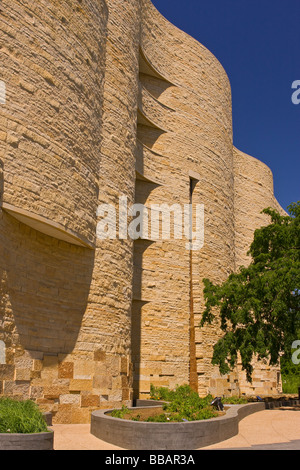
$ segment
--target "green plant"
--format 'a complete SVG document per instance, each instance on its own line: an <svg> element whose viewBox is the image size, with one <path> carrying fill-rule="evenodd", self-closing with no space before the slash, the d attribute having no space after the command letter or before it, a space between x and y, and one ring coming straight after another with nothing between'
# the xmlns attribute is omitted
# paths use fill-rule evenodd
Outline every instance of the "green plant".
<svg viewBox="0 0 300 470"><path fill-rule="evenodd" d="M19 401L6 397L2 397L0 400L0 433L32 433L47 432L48 430L47 425L43 416L37 405L32 400Z"/></svg>
<svg viewBox="0 0 300 470"><path fill-rule="evenodd" d="M170 401L173 397L174 395L174 391L172 391L165 387L155 387L152 383L150 386L150 398L156 400Z"/></svg>
<svg viewBox="0 0 300 470"><path fill-rule="evenodd" d="M224 405L225 404L244 404L248 403L248 399L245 397L231 396L229 397L224 397L222 401Z"/></svg>
<svg viewBox="0 0 300 470"><path fill-rule="evenodd" d="M205 307L200 324L211 323L217 319L224 334L215 344L213 350L212 364L219 366L221 374L228 374L236 365L238 358L241 362L242 369L246 371L247 381L252 382L253 359L262 360L268 359L269 365L277 365L283 353L288 354L300 328L300 201L287 207L290 215L282 215L277 211L270 208L264 209L263 213L270 216L271 223L256 230L248 253L251 257L251 263L246 267L240 267L239 271L231 274L222 284L218 285L207 279L203 280L204 285Z"/></svg>
<svg viewBox="0 0 300 470"><path fill-rule="evenodd" d="M282 385L283 393L294 394L298 394L298 387L300 387L300 364L294 364L292 360L292 350L287 352L282 356L280 361L281 367L281 371ZM300 338L300 328L295 335L295 339Z"/></svg>
<svg viewBox="0 0 300 470"><path fill-rule="evenodd" d="M176 420L172 418L172 419L167 416L167 415L163 413L155 416L148 417L146 421L149 422L166 422L172 421Z"/></svg>
<svg viewBox="0 0 300 470"><path fill-rule="evenodd" d="M172 401L178 399L185 399L195 394L198 396L191 388L189 385L184 385L178 386L173 390L168 389L170 388L164 387L155 387L152 383L150 386L150 397L151 399L167 401Z"/></svg>
<svg viewBox="0 0 300 470"><path fill-rule="evenodd" d="M123 405L122 404L122 408L120 409L113 410L111 414L112 417L119 418L123 419L126 414L130 414L130 411L127 406Z"/></svg>
<svg viewBox="0 0 300 470"><path fill-rule="evenodd" d="M140 419L141 417L139 413L136 417L132 416L131 420L132 418L132 421L140 421Z"/></svg>
<svg viewBox="0 0 300 470"><path fill-rule="evenodd" d="M160 399L164 398L167 402L163 407L164 411L169 414L165 416L165 421L181 421L185 420L189 421L212 418L218 415L217 411L210 405L213 398L211 394L201 399L195 391L193 391L189 385L183 385L181 386L177 386L173 391L163 387L157 388L151 385L151 397L156 397L156 399ZM164 418L158 415L155 419L160 421ZM150 420L154 422L154 418Z"/></svg>

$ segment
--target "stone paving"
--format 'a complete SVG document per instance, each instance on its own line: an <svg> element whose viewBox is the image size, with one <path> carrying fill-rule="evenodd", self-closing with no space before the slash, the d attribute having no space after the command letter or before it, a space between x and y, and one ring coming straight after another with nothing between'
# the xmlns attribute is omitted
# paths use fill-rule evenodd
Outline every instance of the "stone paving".
<svg viewBox="0 0 300 470"><path fill-rule="evenodd" d="M231 439L200 449L201 450L300 450L300 406L286 407L274 410L264 410L253 414L240 421L239 426L239 433ZM66 425L57 424L52 426L54 433L54 450L123 450L120 448L112 445L98 439L90 434L90 424Z"/></svg>
<svg viewBox="0 0 300 470"><path fill-rule="evenodd" d="M209 446L202 449L209 450L292 450L300 450L300 406L284 407L274 410L265 410L252 414L240 421L239 426L239 433L232 438L214 445Z"/></svg>

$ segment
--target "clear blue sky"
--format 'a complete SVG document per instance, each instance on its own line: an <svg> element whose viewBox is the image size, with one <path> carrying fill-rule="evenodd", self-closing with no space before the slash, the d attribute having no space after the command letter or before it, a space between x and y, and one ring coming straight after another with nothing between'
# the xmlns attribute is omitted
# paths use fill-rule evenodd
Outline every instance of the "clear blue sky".
<svg viewBox="0 0 300 470"><path fill-rule="evenodd" d="M265 162L273 171L275 196L284 209L292 202L300 201L300 104L296 105L292 103L292 83L296 80L300 80L300 0L151 0L157 9L172 23L199 41L213 53L224 67L229 77L232 89L234 145L241 150Z"/></svg>

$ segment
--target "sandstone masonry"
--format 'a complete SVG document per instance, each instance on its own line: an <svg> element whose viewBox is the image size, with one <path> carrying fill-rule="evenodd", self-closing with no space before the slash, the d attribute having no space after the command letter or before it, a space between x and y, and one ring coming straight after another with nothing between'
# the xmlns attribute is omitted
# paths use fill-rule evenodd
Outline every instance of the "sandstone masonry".
<svg viewBox="0 0 300 470"><path fill-rule="evenodd" d="M0 80L6 84L6 98L0 109L0 394L34 399L42 409L53 413L53 423L89 423L91 410L130 404L134 398L149 397L150 384L173 387L189 382L200 394L277 394L281 388L279 368L271 368L266 364L256 364L254 384L248 384L239 366L233 374L223 377L211 363L213 345L221 334L218 324L198 328L203 306L202 278L206 277L220 283L241 265L249 262L247 251L255 229L269 221L260 211L269 205L282 211L274 197L272 173L264 164L233 147L230 82L222 66L206 48L163 18L149 0L36 0L2 0L0 16ZM117 239L98 240L96 234L98 204L117 204L121 195L130 203L153 204L203 204L205 208L205 245L200 251L186 251L185 240Z"/></svg>

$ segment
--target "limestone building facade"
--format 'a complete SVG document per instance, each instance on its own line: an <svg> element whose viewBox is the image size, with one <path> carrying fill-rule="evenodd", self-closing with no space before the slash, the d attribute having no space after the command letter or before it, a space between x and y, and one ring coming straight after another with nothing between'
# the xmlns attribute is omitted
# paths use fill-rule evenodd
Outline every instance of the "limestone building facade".
<svg viewBox="0 0 300 470"><path fill-rule="evenodd" d="M173 387L189 382L200 394L274 394L280 391L280 370L258 363L252 384L247 383L240 368L225 378L211 365L212 347L220 335L217 325L199 328L203 305L202 278L207 277L219 283L248 260L247 251L255 229L269 221L260 211L268 205L282 210L274 197L272 172L262 162L236 149L233 144L231 94L229 79L220 63L204 46L168 22L148 0L2 0L0 16L0 79L5 85L5 97L0 107L0 394L33 399L45 410L53 412L53 423L88 423L92 410L131 403L133 398L149 396L150 384ZM143 237L106 239L97 238L98 208L102 203L118 207L121 196L130 204L201 204L204 208L205 236L203 248L191 251L186 249L186 240Z"/></svg>

